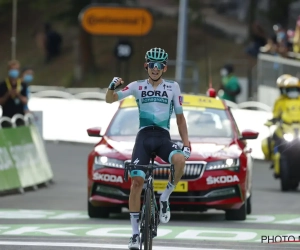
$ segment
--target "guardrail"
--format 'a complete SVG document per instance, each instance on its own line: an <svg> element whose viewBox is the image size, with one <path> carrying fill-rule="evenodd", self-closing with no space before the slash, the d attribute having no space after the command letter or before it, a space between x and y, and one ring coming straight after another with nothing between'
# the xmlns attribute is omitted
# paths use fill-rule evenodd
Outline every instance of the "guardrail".
<svg viewBox="0 0 300 250"><path fill-rule="evenodd" d="M86 92L82 92L66 90L62 88L62 90L40 90L31 95L28 106L33 113L38 112L42 113L43 118L42 135L45 140L58 141L64 141L86 143L97 143L99 139L87 136L86 129L89 127L101 126L104 133L111 119L118 107L119 103L108 104L104 101L105 97L105 89L100 92L95 92L85 89ZM263 103L254 101L249 101L237 104L229 101L225 101L231 109L240 130L249 129L253 129L260 132L259 139L247 142L253 149L252 154L254 158L263 159L263 154L261 150L261 140L270 135L268 128L263 125L267 119L272 118L271 107ZM249 124L250 120L254 123Z"/></svg>
<svg viewBox="0 0 300 250"><path fill-rule="evenodd" d="M263 103L255 101L250 101L238 103L239 104L226 100L225 101L226 105L232 109L245 109L256 110L260 110L268 112L272 112L272 108L269 106Z"/></svg>
<svg viewBox="0 0 300 250"><path fill-rule="evenodd" d="M107 89L108 88L68 88L56 86L49 86L35 85L31 85L30 88L31 93L39 92L49 90L54 90L71 93L72 94L74 94L86 92L95 92L106 93Z"/></svg>
<svg viewBox="0 0 300 250"><path fill-rule="evenodd" d="M31 89L32 92L31 97L48 98L46 97L55 98L78 99L84 99L101 100L105 100L105 94L108 89L94 88L71 88L67 89L62 87L58 89L54 89L47 90L47 86L32 86ZM261 102L251 101L236 103L226 100L225 99L226 104L231 108L235 108L236 109L240 108L245 109L254 109L263 110L267 112L271 112L272 108L268 105ZM192 93L185 93L188 94L194 94ZM201 94L204 95L206 94Z"/></svg>
<svg viewBox="0 0 300 250"><path fill-rule="evenodd" d="M25 126L27 126L31 125L35 123L35 118L33 114L29 113L28 113L25 115L17 114L15 115L11 118L5 117L1 117L0 120L0 128L2 128L2 126L3 122L7 122L11 124L12 127L17 127L17 123L15 123L19 120L22 120L24 122Z"/></svg>
<svg viewBox="0 0 300 250"><path fill-rule="evenodd" d="M257 99L259 102L267 104L269 106L273 106L275 101L280 95L279 91L276 85L276 81L279 76L283 74L290 74L297 77L300 77L299 70L300 65L300 61L296 59L286 58L279 56L272 55L268 54L260 53L258 56L257 64L255 70L255 74L253 77L253 86L257 92Z"/></svg>

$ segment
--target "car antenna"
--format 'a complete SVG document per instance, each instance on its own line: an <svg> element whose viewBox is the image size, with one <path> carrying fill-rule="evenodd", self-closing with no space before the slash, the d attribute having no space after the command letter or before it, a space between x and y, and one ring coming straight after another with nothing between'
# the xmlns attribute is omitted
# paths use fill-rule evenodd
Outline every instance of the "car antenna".
<svg viewBox="0 0 300 250"><path fill-rule="evenodd" d="M209 62L209 88L212 88L212 79L211 64L211 57L208 58Z"/></svg>
<svg viewBox="0 0 300 250"><path fill-rule="evenodd" d="M214 88L213 87L212 81L211 66L211 59L209 56L208 60L209 74L209 84L208 88L209 87L207 92L207 96L215 98L216 96L216 92Z"/></svg>

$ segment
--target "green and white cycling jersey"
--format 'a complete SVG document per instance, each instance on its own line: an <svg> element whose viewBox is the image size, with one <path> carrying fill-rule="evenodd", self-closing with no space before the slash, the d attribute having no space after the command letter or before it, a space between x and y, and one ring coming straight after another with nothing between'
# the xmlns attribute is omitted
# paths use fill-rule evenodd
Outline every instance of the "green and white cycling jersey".
<svg viewBox="0 0 300 250"><path fill-rule="evenodd" d="M163 80L161 84L154 90L153 86L145 79L132 82L120 91L117 92L118 100L121 100L131 95L135 97L139 111L139 128L141 129L145 127L153 125L161 127L167 130L171 129L170 128L170 119L174 109L176 114L183 114L182 102L182 98L180 88L178 83L174 81L167 80Z"/></svg>

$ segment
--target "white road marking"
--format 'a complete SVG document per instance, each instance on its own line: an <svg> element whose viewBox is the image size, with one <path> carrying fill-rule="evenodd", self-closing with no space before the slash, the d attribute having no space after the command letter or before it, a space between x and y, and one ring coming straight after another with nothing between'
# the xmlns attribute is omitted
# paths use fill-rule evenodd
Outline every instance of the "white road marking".
<svg viewBox="0 0 300 250"><path fill-rule="evenodd" d="M114 249L127 249L128 247L127 245L107 244L95 244L91 243L61 242L37 242L17 241L0 241L0 245L15 246L34 246L55 247L78 247L93 248ZM183 248L181 247L175 247L157 246L153 246L153 250L182 250ZM186 250L229 250L227 249L205 248L204 248L184 248Z"/></svg>

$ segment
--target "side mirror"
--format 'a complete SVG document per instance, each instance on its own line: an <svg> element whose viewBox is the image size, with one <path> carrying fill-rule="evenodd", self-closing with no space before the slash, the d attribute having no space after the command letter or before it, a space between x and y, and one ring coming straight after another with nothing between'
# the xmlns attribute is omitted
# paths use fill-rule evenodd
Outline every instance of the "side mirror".
<svg viewBox="0 0 300 250"><path fill-rule="evenodd" d="M93 127L95 128L91 128L87 129L88 136L93 137L102 137L102 135L100 135L101 129L100 127Z"/></svg>
<svg viewBox="0 0 300 250"><path fill-rule="evenodd" d="M250 140L257 139L259 134L258 132L251 130L244 130L242 133L242 134L240 138L242 140Z"/></svg>

